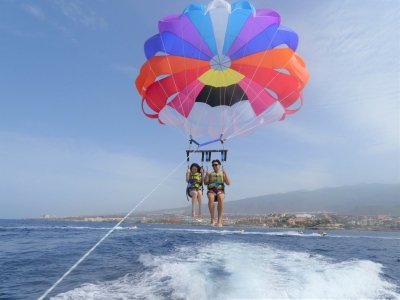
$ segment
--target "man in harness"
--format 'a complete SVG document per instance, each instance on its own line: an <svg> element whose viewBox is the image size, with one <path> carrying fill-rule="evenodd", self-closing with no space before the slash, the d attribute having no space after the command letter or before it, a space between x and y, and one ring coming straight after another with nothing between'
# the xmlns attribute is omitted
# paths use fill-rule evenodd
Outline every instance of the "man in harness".
<svg viewBox="0 0 400 300"><path fill-rule="evenodd" d="M208 204L210 212L211 217L211 221L210 225L213 226L215 225L214 210L214 202L218 202L217 211L218 209L218 227L222 227L222 215L224 207L225 189L225 184L230 186L230 180L225 170L220 171L221 162L218 160L212 160L213 173L207 170L206 175L204 181L208 188L207 196L209 201Z"/></svg>

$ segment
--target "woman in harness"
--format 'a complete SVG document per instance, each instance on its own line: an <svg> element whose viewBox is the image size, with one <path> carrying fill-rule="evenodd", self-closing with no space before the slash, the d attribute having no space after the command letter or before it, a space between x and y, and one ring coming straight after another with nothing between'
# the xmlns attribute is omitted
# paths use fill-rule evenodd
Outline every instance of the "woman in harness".
<svg viewBox="0 0 400 300"><path fill-rule="evenodd" d="M195 207L197 201L199 205L198 214L198 218L202 218L202 212L201 208L202 202L202 190L204 178L203 172L203 168L198 165L197 163L193 163L187 171L186 176L186 181L188 184L187 191L188 197L189 195L192 199L192 219L196 218L195 217Z"/></svg>
<svg viewBox="0 0 400 300"><path fill-rule="evenodd" d="M230 180L224 168L221 173L220 171L221 161L217 160L212 161L213 172L207 171L204 181L204 183L208 185L208 191L207 193L209 202L208 203L209 208L211 217L211 221L210 225L213 226L215 225L214 210L214 202L218 202L217 211L218 209L218 227L222 227L222 215L224 207L224 202L225 195L224 191L225 185L230 185Z"/></svg>

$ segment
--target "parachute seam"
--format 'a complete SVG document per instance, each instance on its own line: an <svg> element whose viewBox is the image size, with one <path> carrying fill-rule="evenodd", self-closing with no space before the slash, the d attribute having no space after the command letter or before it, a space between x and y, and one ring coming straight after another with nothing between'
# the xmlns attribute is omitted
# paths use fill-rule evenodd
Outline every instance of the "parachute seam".
<svg viewBox="0 0 400 300"><path fill-rule="evenodd" d="M172 71L171 62L170 64L169 57L169 53L165 52L167 54L166 56L168 64L171 74L175 87L175 88L178 92L178 88L174 77L174 73ZM185 126L187 121L178 111L178 114L181 119L183 118ZM160 35L163 46L164 51L166 51L165 45L163 40L162 35ZM169 98L168 96L167 100ZM174 43L175 45L175 40ZM164 91L165 93L165 90Z"/></svg>
<svg viewBox="0 0 400 300"><path fill-rule="evenodd" d="M279 75L277 74L268 82L267 86L263 87L263 90L259 92L256 96L250 103L251 104L254 102L261 93L261 92L265 90L265 88ZM280 103L296 91L292 91L290 94L285 96L284 98L277 101L278 102ZM293 52L290 59L287 62L283 67L284 68L289 64L293 57L295 52ZM249 121L243 126L238 130L245 128L248 124L252 122L253 121ZM238 115L238 116L232 123L238 119L243 112ZM255 72L256 74L258 67L254 73L252 79L255 75ZM247 85L246 90L246 92L249 87L249 85ZM297 77L296 77L298 84L299 82L299 81ZM266 52L266 50L263 56L263 57L263 59ZM263 60L262 58L261 61ZM286 112L286 107L285 110ZM277 73L279 73L278 71Z"/></svg>
<svg viewBox="0 0 400 300"><path fill-rule="evenodd" d="M174 124L176 123L172 120L167 116L167 117L171 123L173 123L174 126L171 128L174 128L177 132L185 137L186 140L188 137L186 132L186 135L179 130L178 127L180 127ZM147 99L155 106L161 111L161 109L155 104L153 100L149 99L151 98L147 96L147 93L146 95L146 99ZM162 84L158 81L156 81L161 87L163 90L166 96L168 96L168 95L165 90ZM153 70L149 61L148 62L149 66L150 64L150 69L152 72L154 76L156 76L155 72Z"/></svg>
<svg viewBox="0 0 400 300"><path fill-rule="evenodd" d="M204 41L204 37L202 35L204 28L204 26L205 18L202 18L202 21L201 32L199 32L199 33L201 37L200 50L201 50L203 39ZM196 83L195 87L197 93L197 88L199 84L200 81L198 80L199 76L198 72L199 68L199 64L200 62L198 60L198 67L196 77L197 82ZM198 120L195 129L194 127L194 132L196 133L198 126L199 123L203 113L204 108L203 106L202 112ZM195 106L198 93L195 100L194 98L194 101L192 109L193 109L194 105ZM191 121L190 119L190 124L193 120L194 118L193 116ZM213 52L209 49L210 50L211 54ZM209 48L208 46L207 44L208 49ZM201 92L200 90L199 94ZM207 130L208 132L208 127Z"/></svg>
<svg viewBox="0 0 400 300"><path fill-rule="evenodd" d="M186 60L185 51L183 35L182 22L182 20L180 20L181 33L182 37L181 36L182 44L183 54L184 60L185 78L186 83L185 88L187 88L188 84L187 75ZM187 121L188 124L190 128L189 129L190 135L191 133L191 125L189 121ZM179 96L180 104L181 102L180 107L182 110L182 105L183 105L182 101ZM184 101L185 103L188 97L188 92ZM181 90L178 94L178 97L181 92Z"/></svg>
<svg viewBox="0 0 400 300"><path fill-rule="evenodd" d="M229 139L241 134L242 133L257 127L263 125L267 123L264 122L259 124L258 124L247 129L242 131L240 131L235 134L233 134L226 138L227 139ZM282 99L282 101L288 97L296 91L292 91L291 93ZM240 130L244 128L249 124L252 122L248 122L245 126L241 127ZM274 119L275 118L271 118L267 121L270 121Z"/></svg>
<svg viewBox="0 0 400 300"><path fill-rule="evenodd" d="M256 69L253 74L250 80L252 81L262 62L268 50L265 50L263 54L262 58L258 64ZM279 26L273 37L270 41L269 45L268 45L267 49L269 48L278 32ZM225 131L243 114L243 112L239 114L227 128ZM276 74L268 83L267 85L263 87L264 89L276 78L278 74ZM293 57L293 56L295 52L293 51L291 58L288 61L284 66L285 68L287 65ZM258 98L256 97L249 103L251 104ZM247 90L249 86L248 84L244 92L246 93ZM243 127L243 126L240 128L244 128L249 122ZM244 95L243 93L241 100L239 101L241 101ZM280 102L284 99L280 100L278 101ZM257 96L261 93L260 91ZM243 63L242 61L241 65L242 67L242 63ZM298 78L296 78L298 82ZM232 117L234 115L233 113ZM235 110L236 111L237 107Z"/></svg>
<svg viewBox="0 0 400 300"><path fill-rule="evenodd" d="M199 75L200 55L202 47L202 43L204 39L201 33L203 31L199 32L196 26L194 26L199 33L199 34L201 37L200 47L199 52L197 68L196 75L196 80L194 81L199 81L198 79ZM193 134L192 127L193 129L192 123L193 117L191 117L191 110L188 115L188 117L189 131L191 136ZM188 94L183 102L181 102L181 106L187 101L188 97L188 95L192 93L194 90L195 94L197 92L197 88L199 84L200 83L196 82L194 89L193 88L189 94L188 92ZM203 17L202 26L202 31L204 27L204 19ZM181 24L181 32L183 36L182 22L180 22ZM194 99L193 107L196 102L196 99ZM197 125L195 128L195 132L197 129ZM192 21L189 18L190 22ZM187 84L186 87L187 89ZM185 71L186 72L186 68ZM185 74L186 77L186 73Z"/></svg>
<svg viewBox="0 0 400 300"><path fill-rule="evenodd" d="M230 126L231 126L230 123L239 105L237 105L233 113L229 119L227 123L227 125L223 132L223 134L227 131ZM229 105L230 108L232 103L235 90L238 84L239 83L236 83L233 89ZM249 39L250 34L253 28L255 21L256 23L256 19L257 18L253 17L253 21L251 25L251 28L248 33L247 39ZM246 52L248 45L248 41L245 46L244 54ZM239 70L241 70L241 69L243 62L242 60ZM241 101L244 95L243 93L241 100L239 102ZM252 14L250 14L249 17L250 18ZM232 45L231 46L232 48Z"/></svg>

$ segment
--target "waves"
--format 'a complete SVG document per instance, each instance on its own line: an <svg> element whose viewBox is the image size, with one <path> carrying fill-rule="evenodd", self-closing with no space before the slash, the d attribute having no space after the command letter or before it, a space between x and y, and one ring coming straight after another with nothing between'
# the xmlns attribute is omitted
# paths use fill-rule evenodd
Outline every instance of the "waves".
<svg viewBox="0 0 400 300"><path fill-rule="evenodd" d="M79 226L8 226L6 227L0 227L0 231L17 230L109 230L113 228L114 227L99 227ZM115 229L118 230L124 230L131 229L128 227L123 227L119 226Z"/></svg>
<svg viewBox="0 0 400 300"><path fill-rule="evenodd" d="M372 299L377 298L400 299L399 243L400 233L340 231L328 231L324 238L312 230L303 230L303 234L293 229L278 230L259 228L237 228L225 227L221 229L204 226L138 225L136 230L129 230L128 224L122 224L115 233L61 283L50 295L54 299L244 299L252 298L261 299L317 299ZM0 226L0 280L4 293L3 298L12 299L37 298L116 224L74 222L4 221Z"/></svg>
<svg viewBox="0 0 400 300"><path fill-rule="evenodd" d="M316 232L317 231L306 230L302 233L298 233L298 231L292 230L267 231L263 230L243 229L245 230L239 229L234 230L232 229L185 229L175 228L177 229L169 228L157 228L156 226L155 230L169 231L176 232L192 232L198 234L212 234L227 235L232 234L255 235L280 236L287 236L310 237L316 237L321 238L321 235ZM327 235L323 238L356 238L379 239L396 240L400 240L400 237L378 236L347 235L338 234L338 231L335 232L327 231Z"/></svg>
<svg viewBox="0 0 400 300"><path fill-rule="evenodd" d="M271 246L233 242L215 242L175 248L171 253L164 255L152 255L148 253L141 254L139 260L142 266L142 271L126 275L116 280L91 284L85 284L80 287L58 295L51 299L163 299L167 298L176 299L261 299L301 299L318 298L322 299L399 298L395 285L383 279L382 265L368 260L351 260L339 262L325 256L287 250L282 250Z"/></svg>

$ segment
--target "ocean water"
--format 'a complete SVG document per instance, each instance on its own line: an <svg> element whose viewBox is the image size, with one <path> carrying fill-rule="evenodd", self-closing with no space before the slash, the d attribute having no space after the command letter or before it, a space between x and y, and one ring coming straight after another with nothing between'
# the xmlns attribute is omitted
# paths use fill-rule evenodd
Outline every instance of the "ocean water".
<svg viewBox="0 0 400 300"><path fill-rule="evenodd" d="M236 228L225 227L221 229L204 226L175 226L138 224L136 229L130 229L125 225L114 232L83 262L50 293L49 299L250 299L400 299L400 232L388 232L328 231L324 238L313 231L304 231L303 235L294 230L281 230L246 228L241 232ZM116 224L109 223L90 223L42 221L0 220L0 299L37 299Z"/></svg>

